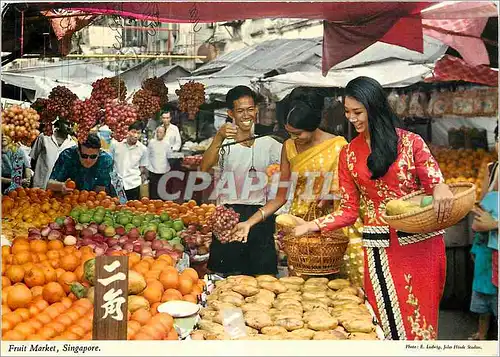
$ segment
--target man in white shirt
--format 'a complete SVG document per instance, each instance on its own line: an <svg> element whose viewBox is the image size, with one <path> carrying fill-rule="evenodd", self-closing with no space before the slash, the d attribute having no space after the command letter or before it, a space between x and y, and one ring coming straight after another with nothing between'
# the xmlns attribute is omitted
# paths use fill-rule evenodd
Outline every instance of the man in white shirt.
<svg viewBox="0 0 500 357"><path fill-rule="evenodd" d="M113 141L110 148L110 153L113 158L115 170L122 181L125 191L128 200L140 200L140 185L146 181L148 159L146 146L138 140L142 129L142 123L139 121L129 126L127 138L121 142Z"/></svg>
<svg viewBox="0 0 500 357"><path fill-rule="evenodd" d="M36 187L46 189L48 181L55 163L58 158L60 153L66 149L77 145L76 141L69 135L69 126L64 120L58 120L55 124L55 128L54 132L50 137L43 134L39 135L32 147L30 153L31 163L31 167L34 171L33 182L33 187Z"/></svg>
<svg viewBox="0 0 500 357"><path fill-rule="evenodd" d="M148 167L149 175L148 173L149 181L149 197L152 199L161 199L158 193L158 187L161 177L166 173L170 171L170 166L168 161L168 157L170 152L170 146L165 137L165 127L161 125L155 130L155 134L148 144Z"/></svg>
<svg viewBox="0 0 500 357"><path fill-rule="evenodd" d="M218 193L219 203L235 210L240 216L240 221L244 221L260 210L266 203L266 188L250 191L249 185L256 177L258 173L262 174L270 164L279 163L282 148L280 143L268 136L251 140L258 111L255 93L249 88L245 86L237 86L228 92L226 99L228 109L227 113L233 122L224 124L218 131L211 144L204 154L200 170L208 173L214 166L219 165L221 172L221 177L227 177L227 186L237 192ZM250 275L277 274L277 256L274 241L274 233L275 227L274 216L264 218L249 231L247 243L234 241L222 244L215 236L212 240L208 265L210 271L225 275L245 274ZM222 150L221 145L235 141L239 142Z"/></svg>
<svg viewBox="0 0 500 357"><path fill-rule="evenodd" d="M169 143L171 152L176 152L180 150L182 142L179 130L177 126L171 123L171 113L167 111L162 114L161 118L165 129L165 140Z"/></svg>

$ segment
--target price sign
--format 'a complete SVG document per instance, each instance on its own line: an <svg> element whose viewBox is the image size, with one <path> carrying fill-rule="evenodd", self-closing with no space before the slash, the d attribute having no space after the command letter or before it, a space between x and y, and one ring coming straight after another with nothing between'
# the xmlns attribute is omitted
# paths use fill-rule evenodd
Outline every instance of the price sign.
<svg viewBox="0 0 500 357"><path fill-rule="evenodd" d="M100 256L95 258L95 284L94 307L93 330L93 340L127 340L128 290L128 257L124 256Z"/></svg>

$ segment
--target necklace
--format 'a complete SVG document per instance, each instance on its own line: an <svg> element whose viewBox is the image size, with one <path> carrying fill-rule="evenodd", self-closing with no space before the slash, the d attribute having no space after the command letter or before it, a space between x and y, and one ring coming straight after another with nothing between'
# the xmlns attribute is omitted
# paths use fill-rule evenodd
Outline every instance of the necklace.
<svg viewBox="0 0 500 357"><path fill-rule="evenodd" d="M255 178L257 175L257 171L254 166L254 145L252 145L252 153L251 166L249 170L249 177L251 178Z"/></svg>

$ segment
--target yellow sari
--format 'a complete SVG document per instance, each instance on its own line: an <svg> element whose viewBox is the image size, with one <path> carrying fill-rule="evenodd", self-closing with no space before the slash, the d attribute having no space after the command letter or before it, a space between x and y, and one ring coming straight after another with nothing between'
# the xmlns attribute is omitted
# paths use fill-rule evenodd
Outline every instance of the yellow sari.
<svg viewBox="0 0 500 357"><path fill-rule="evenodd" d="M337 136L300 153L297 152L296 146L294 140L286 140L285 145L287 157L290 163L290 172L298 176L292 203L290 210L290 214L300 217L308 221L321 217L329 213L338 206L340 201L336 200L333 208L321 208L317 207L316 200L304 199L301 197L307 189L307 173L333 173L333 179L330 188L330 193L337 193L339 189L338 172L338 161L340 152L343 146L347 145L347 141L342 136ZM344 234L349 237L350 241L344 257L344 263L341 269L341 274L348 277L351 281L359 286L363 286L363 270L364 270L362 242L362 222L359 218L355 225L343 229ZM325 177L315 177L313 188L313 193L314 197L318 197L322 194Z"/></svg>

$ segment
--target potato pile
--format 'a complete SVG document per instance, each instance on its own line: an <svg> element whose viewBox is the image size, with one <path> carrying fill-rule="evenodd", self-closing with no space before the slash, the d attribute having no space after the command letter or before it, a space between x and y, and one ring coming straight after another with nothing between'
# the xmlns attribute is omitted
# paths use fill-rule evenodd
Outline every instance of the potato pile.
<svg viewBox="0 0 500 357"><path fill-rule="evenodd" d="M216 282L216 288L207 298L208 306L200 311L201 319L198 324L199 329L194 331L191 336L194 339L217 340L230 339L225 333L223 322L223 310L241 308L245 320L247 336L237 339L254 340L344 340L348 339L359 340L376 340L375 326L371 315L358 289L352 286L348 280L341 279L329 280L325 278L311 278L306 281L299 277L286 277L278 279L272 276L264 275L256 278L248 276L235 276Z"/></svg>

